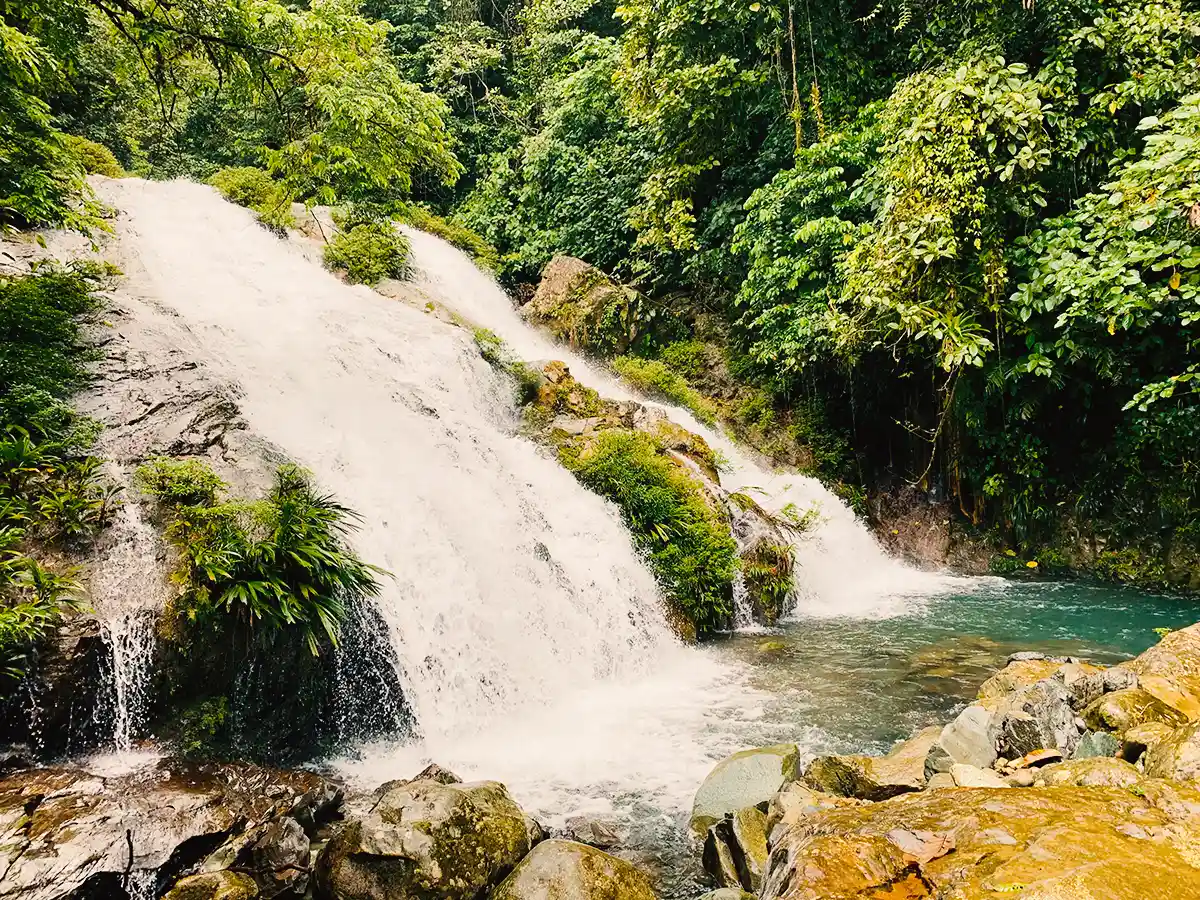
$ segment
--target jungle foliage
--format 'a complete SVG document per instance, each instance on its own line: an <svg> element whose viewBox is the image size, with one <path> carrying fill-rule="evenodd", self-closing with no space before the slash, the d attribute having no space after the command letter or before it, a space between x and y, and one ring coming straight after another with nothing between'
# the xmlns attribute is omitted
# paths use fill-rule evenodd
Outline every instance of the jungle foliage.
<svg viewBox="0 0 1200 900"><path fill-rule="evenodd" d="M842 0L818 5L787 0L496 0L488 5L431 0L158 0L2 0L0 13L0 221L11 226L43 221L85 227L96 220L82 187L85 162L67 132L105 144L128 171L207 178L222 167L263 169L279 199L378 204L465 247L521 291L556 253L580 257L640 291L638 343L619 364L661 396L721 400L717 418L782 461L796 461L854 494L914 484L1024 552L1081 533L1106 553L1134 543L1167 583L1200 556L1198 305L1200 282L1200 12L1194 0ZM715 364L700 370L663 354L698 338Z"/></svg>
<svg viewBox="0 0 1200 900"><path fill-rule="evenodd" d="M226 616L231 618L248 634L298 630L315 656L324 644L336 646L349 603L378 593L378 571L350 552L345 540L355 526L356 515L330 496L318 493L306 472L292 465L280 466L270 493L259 502L227 498L228 488L202 461L159 458L138 469L139 486L165 506L170 517L166 535L180 553L175 579L181 591L173 612L190 625L222 631Z"/></svg>
<svg viewBox="0 0 1200 900"><path fill-rule="evenodd" d="M71 269L46 268L32 275L0 279L0 698L25 670L40 638L77 604L80 588L73 570L51 560L95 535L110 519L120 501L116 491L100 473L100 460L88 452L97 434L95 424L81 417L64 401L83 384L89 351L82 339L81 327L99 308L94 292L102 273L94 268Z"/></svg>

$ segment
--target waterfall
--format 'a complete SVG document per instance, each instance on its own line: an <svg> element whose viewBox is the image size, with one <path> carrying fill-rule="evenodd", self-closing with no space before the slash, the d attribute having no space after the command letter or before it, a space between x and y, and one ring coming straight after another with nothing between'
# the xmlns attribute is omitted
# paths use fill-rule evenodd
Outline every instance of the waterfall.
<svg viewBox="0 0 1200 900"><path fill-rule="evenodd" d="M157 534L143 519L136 501L128 500L119 509L111 530L111 546L99 557L100 561L91 581L92 599L104 642L108 648L112 731L111 744L118 754L129 754L146 721L155 653L157 616L165 596L165 586L160 572L154 564L160 544Z"/></svg>
<svg viewBox="0 0 1200 900"><path fill-rule="evenodd" d="M789 507L803 512L815 506L821 516L814 529L795 542L797 611L804 615L874 617L907 613L932 594L962 588L962 579L915 570L888 556L851 509L816 478L767 468L718 430L700 423L690 412L679 407L647 401L587 359L530 327L492 277L478 268L463 252L434 236L406 227L421 285L432 296L476 325L486 327L502 338L519 358L530 361L553 358L565 360L576 379L610 399L630 399L661 408L672 421L701 436L728 462L722 467L721 482L727 492L743 492L753 497L765 509L777 515Z"/></svg>
<svg viewBox="0 0 1200 900"><path fill-rule="evenodd" d="M665 623L655 580L635 548L616 507L580 486L552 455L519 436L512 386L481 358L469 331L443 322L424 308L429 294L502 336L522 358L565 357L577 377L615 399L630 396L619 384L526 326L501 290L458 251L429 235L411 234L421 281L399 289L409 303L345 284L310 259L312 249L279 240L207 186L122 179L98 184L103 199L118 208L119 262L130 275L127 289L170 320L185 352L231 384L250 429L313 472L318 483L364 517L352 541L358 554L389 572L377 602L414 720L412 737L358 745L337 763L348 777L370 784L413 774L432 758L463 776L502 779L530 810L553 817L595 802L649 803L656 810L682 810L715 759L753 741L796 740L803 730L759 726L770 695L750 685L747 672L710 651L679 645ZM810 608L847 613L882 611L896 591L931 582L888 560L849 511L813 479L770 473L682 410L663 407L671 418L702 435L732 463L722 479L730 490L761 488L769 509L820 500L826 520L813 539L797 546Z"/></svg>
<svg viewBox="0 0 1200 900"><path fill-rule="evenodd" d="M186 182L156 183L128 179L104 184L105 197L125 213L120 225L123 252L133 256L134 287L181 323L196 341L191 351L239 390L241 411L252 428L314 473L320 485L361 514L365 525L353 540L359 554L390 572L378 605L401 663L402 679L420 730L427 740L471 733L522 707L549 702L596 683L649 669L676 644L660 612L656 586L611 505L577 485L571 475L513 432L516 416L509 385L481 359L469 332L362 287L347 286L257 225L249 212L223 202L211 188Z"/></svg>

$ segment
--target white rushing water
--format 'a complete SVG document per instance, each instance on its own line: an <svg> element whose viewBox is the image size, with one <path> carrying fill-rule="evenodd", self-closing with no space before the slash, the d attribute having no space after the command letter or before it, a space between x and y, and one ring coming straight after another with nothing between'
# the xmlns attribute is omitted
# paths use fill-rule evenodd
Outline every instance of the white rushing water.
<svg viewBox="0 0 1200 900"><path fill-rule="evenodd" d="M147 717L156 641L155 624L165 596L164 585L156 567L146 562L155 558L159 545L157 534L143 519L137 503L130 501L122 504L116 515L111 531L113 545L103 554L91 580L94 608L109 655L109 671L112 705L110 712L113 725L111 744L118 758L113 764L119 769L125 757L131 762L139 757L132 753L135 738L140 736Z"/></svg>
<svg viewBox="0 0 1200 900"><path fill-rule="evenodd" d="M435 236L406 228L423 288L441 302L475 324L486 327L502 338L518 358L529 361L562 358L578 380L610 399L633 399L663 409L674 422L701 436L728 462L721 470L721 484L727 491L751 494L765 509L778 514L790 506L801 512L816 507L821 517L816 527L796 543L797 612L802 615L876 617L908 613L932 594L962 588L965 580L916 570L888 556L845 503L814 478L768 469L721 432L703 424L683 408L646 401L602 369L528 325L492 277L478 268L464 253Z"/></svg>
<svg viewBox="0 0 1200 900"><path fill-rule="evenodd" d="M576 810L602 811L605 804L645 804L669 818L683 810L715 759L744 746L782 739L820 744L822 737L792 724L782 731L762 718L769 696L747 686L745 670L676 641L663 621L656 585L611 505L584 489L553 459L516 435L512 388L481 359L468 331L365 288L347 286L203 185L125 180L102 184L105 199L124 212L118 229L133 289L182 325L195 344L182 348L236 386L250 428L312 471L320 484L364 517L353 543L361 556L391 572L379 601L420 733L416 741L370 744L339 763L350 777L369 784L411 775L432 759L464 776L502 779L529 809L551 820ZM721 481L731 490L756 491L768 508L821 506L823 525L797 548L804 613L873 616L903 611L942 582L890 561L848 509L813 479L771 473L682 410L666 407L671 418L702 435L731 462ZM457 250L429 235L413 234L420 287L462 315L497 332L523 359L565 358L575 376L612 398L630 397L620 384L526 326L500 289Z"/></svg>
<svg viewBox="0 0 1200 900"><path fill-rule="evenodd" d="M363 558L390 571L379 605L399 657L402 681L422 734L417 744L365 747L350 771L370 783L414 774L428 758L469 775L503 779L535 810L558 805L563 793L598 784L615 794L631 785L682 804L717 756L736 748L735 720L755 716L755 696L739 689L736 670L677 643L663 620L655 581L634 548L615 508L582 487L558 463L512 432L516 416L511 387L481 359L469 332L364 288L347 286L257 225L249 212L225 203L207 186L125 180L104 184L105 199L124 212L119 227L130 287L182 323L195 345L182 348L238 387L243 415L255 431L312 471L320 484L364 517L353 543Z"/></svg>

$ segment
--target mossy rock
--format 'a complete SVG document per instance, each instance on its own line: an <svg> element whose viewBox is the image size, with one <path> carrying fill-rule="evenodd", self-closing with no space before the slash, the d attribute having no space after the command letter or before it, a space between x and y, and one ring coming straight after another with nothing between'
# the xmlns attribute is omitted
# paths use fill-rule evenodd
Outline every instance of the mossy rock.
<svg viewBox="0 0 1200 900"><path fill-rule="evenodd" d="M1139 782L1143 776L1134 766L1123 760L1110 757L1091 757L1071 760L1047 766L1037 771L1035 785L1074 785L1084 787L1104 787L1131 788Z"/></svg>
<svg viewBox="0 0 1200 900"><path fill-rule="evenodd" d="M545 267L535 295L523 309L524 314L532 323L545 326L557 337L578 349L585 349L606 356L624 353L637 338L638 312L642 302L640 294L613 281L602 272L584 261L569 256L556 256Z"/></svg>
<svg viewBox="0 0 1200 900"><path fill-rule="evenodd" d="M543 836L540 828L512 799L503 785L496 782L449 783L428 779L399 784L386 791L367 817L349 822L323 849L316 863L316 880L319 896L344 900L424 900L431 897L453 900L473 899L502 880Z"/></svg>
<svg viewBox="0 0 1200 900"><path fill-rule="evenodd" d="M1081 714L1089 729L1096 731L1111 731L1119 735L1136 726L1153 723L1160 723L1176 728L1188 721L1184 714L1164 703L1143 689L1126 689L1105 694L1091 704Z"/></svg>
<svg viewBox="0 0 1200 900"><path fill-rule="evenodd" d="M490 895L490 900L655 900L655 896L647 877L630 863L587 845L565 840L554 839L540 843Z"/></svg>
<svg viewBox="0 0 1200 900"><path fill-rule="evenodd" d="M908 792L921 790L926 782L926 758L943 731L940 726L931 726L896 747L886 757L848 756L824 756L815 758L804 771L803 781L814 789L833 795L873 801L885 800Z"/></svg>
<svg viewBox="0 0 1200 900"><path fill-rule="evenodd" d="M741 751L722 760L705 779L696 794L691 817L691 827L698 836L705 834L708 828L724 817L747 807L768 803L785 783L796 780L798 749L795 744L780 744L771 746Z"/></svg>
<svg viewBox="0 0 1200 900"><path fill-rule="evenodd" d="M259 896L259 890L253 878L246 874L225 870L199 874L180 879L162 900L252 900Z"/></svg>
<svg viewBox="0 0 1200 900"><path fill-rule="evenodd" d="M1138 675L1139 687L1166 704L1180 711L1190 720L1200 719L1200 623L1166 634L1160 642L1133 660L1120 664Z"/></svg>

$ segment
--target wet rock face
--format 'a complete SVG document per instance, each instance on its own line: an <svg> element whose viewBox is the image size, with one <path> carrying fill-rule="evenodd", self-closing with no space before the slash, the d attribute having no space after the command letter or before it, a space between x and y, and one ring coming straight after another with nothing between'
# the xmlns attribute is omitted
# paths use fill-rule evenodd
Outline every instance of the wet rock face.
<svg viewBox="0 0 1200 900"><path fill-rule="evenodd" d="M509 796L504 786L496 782L448 783L433 780L417 780L388 789L365 817L349 821L322 850L316 865L316 895L333 900L424 900L431 897L473 899L505 877L542 837L541 829Z"/></svg>
<svg viewBox="0 0 1200 900"><path fill-rule="evenodd" d="M655 896L645 876L629 862L609 855L593 847L564 840L548 840L538 845L490 895L490 900L655 900Z"/></svg>
<svg viewBox="0 0 1200 900"><path fill-rule="evenodd" d="M85 751L95 746L97 735L96 721L105 719L104 697L105 673L110 657L97 620L88 616L77 616L66 621L39 646L24 682L0 709L0 743L25 744L37 758L47 759Z"/></svg>
<svg viewBox="0 0 1200 900"><path fill-rule="evenodd" d="M146 772L122 777L101 777L78 770L58 768L21 771L0 782L0 893L7 900L56 900L68 897L125 897L131 884L149 886L157 896L180 878L203 868L227 869L245 845L251 848L246 859L262 863L243 871L255 886L255 895L278 896L279 872L303 866L309 838L299 822L320 823L333 815L341 802L341 790L312 773L275 771L246 764L193 765L164 761ZM294 884L300 879L289 872L282 880ZM183 897L190 897L202 887L195 884Z"/></svg>
<svg viewBox="0 0 1200 900"><path fill-rule="evenodd" d="M774 843L762 900L818 900L877 897L913 898L1001 896L1022 891L1041 897L1103 897L1113 900L1200 896L1200 868L1194 867L1194 842L1200 838L1200 793L1193 789L1161 782L1143 782L1141 796L1119 788L1069 786L1002 790L958 789L909 794L881 803L816 812L788 828Z"/></svg>

